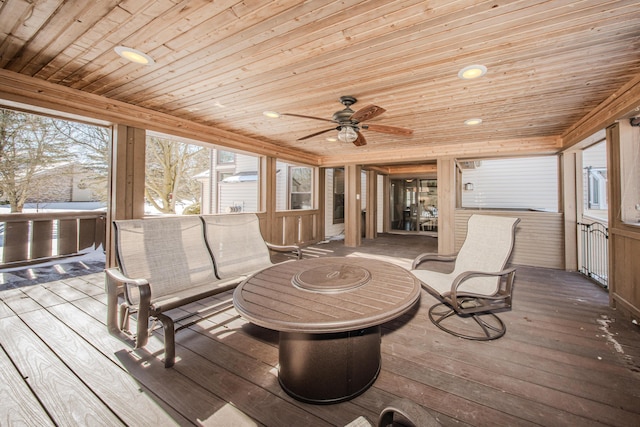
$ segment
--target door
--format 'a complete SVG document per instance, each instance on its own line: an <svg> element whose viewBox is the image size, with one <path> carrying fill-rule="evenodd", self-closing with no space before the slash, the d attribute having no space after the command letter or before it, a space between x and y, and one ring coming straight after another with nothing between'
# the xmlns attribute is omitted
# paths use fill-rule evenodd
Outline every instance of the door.
<svg viewBox="0 0 640 427"><path fill-rule="evenodd" d="M415 178L405 178L401 179L392 179L390 195L391 199L390 230L396 230L433 233L437 232L437 219L438 215L437 202L437 180L433 179Z"/></svg>

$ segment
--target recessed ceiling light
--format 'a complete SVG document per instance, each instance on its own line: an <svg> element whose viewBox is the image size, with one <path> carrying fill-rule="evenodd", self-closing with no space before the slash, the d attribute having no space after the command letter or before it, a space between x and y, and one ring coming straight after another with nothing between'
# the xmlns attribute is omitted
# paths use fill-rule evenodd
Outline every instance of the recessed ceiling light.
<svg viewBox="0 0 640 427"><path fill-rule="evenodd" d="M265 111L264 110L263 115L269 118L279 118L280 116L281 115L277 112L273 111Z"/></svg>
<svg viewBox="0 0 640 427"><path fill-rule="evenodd" d="M485 75L487 71L486 67L482 65L471 65L466 67L465 67L458 72L458 77L462 79L473 79L481 77Z"/></svg>
<svg viewBox="0 0 640 427"><path fill-rule="evenodd" d="M333 137L328 137L327 136L326 141L331 142L336 142L337 140L337 138Z"/></svg>
<svg viewBox="0 0 640 427"><path fill-rule="evenodd" d="M482 119L478 118L472 118L464 121L464 124L469 126L478 125L482 123Z"/></svg>
<svg viewBox="0 0 640 427"><path fill-rule="evenodd" d="M114 49L117 54L123 58L135 63L145 65L151 65L156 62L148 55L138 50L131 48L123 46L118 46L114 48Z"/></svg>

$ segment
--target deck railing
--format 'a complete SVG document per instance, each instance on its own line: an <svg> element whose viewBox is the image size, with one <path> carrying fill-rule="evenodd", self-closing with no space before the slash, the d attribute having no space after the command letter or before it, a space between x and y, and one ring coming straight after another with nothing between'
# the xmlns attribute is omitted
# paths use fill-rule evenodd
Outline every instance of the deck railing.
<svg viewBox="0 0 640 427"><path fill-rule="evenodd" d="M88 248L96 248L104 244L106 225L106 213L99 211L66 211L57 213L16 213L0 215L0 268L5 268L26 265L38 262L42 262L76 254Z"/></svg>
<svg viewBox="0 0 640 427"><path fill-rule="evenodd" d="M591 223L578 223L578 231L580 235L581 245L581 250L579 256L579 272L597 282L605 288L608 288L608 230L607 225L597 222Z"/></svg>

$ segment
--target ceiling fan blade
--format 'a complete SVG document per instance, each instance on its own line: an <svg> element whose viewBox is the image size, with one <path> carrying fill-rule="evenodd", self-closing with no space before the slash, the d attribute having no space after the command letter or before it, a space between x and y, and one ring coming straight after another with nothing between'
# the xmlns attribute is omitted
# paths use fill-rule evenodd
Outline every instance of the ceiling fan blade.
<svg viewBox="0 0 640 427"><path fill-rule="evenodd" d="M333 120L322 118L310 116L303 115L290 113L281 113L282 116L291 116L295 117L312 119L316 120L320 120L324 121L333 122Z"/></svg>
<svg viewBox="0 0 640 427"><path fill-rule="evenodd" d="M371 119L378 116L386 111L385 109L374 105L369 105L363 108L356 111L350 118L350 119L354 121L361 122Z"/></svg>
<svg viewBox="0 0 640 427"><path fill-rule="evenodd" d="M298 141L299 141L311 138L318 135L334 130L336 130L336 128L330 128L308 135L298 139Z"/></svg>
<svg viewBox="0 0 640 427"><path fill-rule="evenodd" d="M367 144L365 137L363 136L361 132L357 131L358 138L352 143L356 146L363 146Z"/></svg>
<svg viewBox="0 0 640 427"><path fill-rule="evenodd" d="M397 135L409 136L413 134L413 130L411 129L404 128L392 126L377 124L369 124L361 126L362 128L377 132L390 134Z"/></svg>

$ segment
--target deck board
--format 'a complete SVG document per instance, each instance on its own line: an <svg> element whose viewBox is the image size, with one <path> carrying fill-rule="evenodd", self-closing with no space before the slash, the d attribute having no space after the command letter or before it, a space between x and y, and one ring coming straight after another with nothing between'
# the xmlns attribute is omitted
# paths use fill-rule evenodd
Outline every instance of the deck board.
<svg viewBox="0 0 640 427"><path fill-rule="evenodd" d="M0 320L0 329L4 331L11 331L11 334L3 334L2 345L26 383L34 392L56 425L77 425L98 424L114 426L124 425L106 405L69 369L23 321L17 317L9 317ZM30 327L42 331L48 330L46 323L41 322ZM23 314L28 317L30 313Z"/></svg>
<svg viewBox="0 0 640 427"><path fill-rule="evenodd" d="M21 376L4 350L0 348L0 372L2 372L2 381L0 381L0 393L3 397L0 407L0 425L23 425L27 419L34 425L45 426L54 426L53 422L38 401Z"/></svg>
<svg viewBox="0 0 640 427"><path fill-rule="evenodd" d="M278 333L246 322L232 307L177 333L177 362L173 368L164 369L161 329L154 331L146 348L134 350L131 338L107 334L103 273L0 291L0 362L1 390L12 399L0 401L0 424L57 425L85 424L88 418L111 425L136 425L341 426L363 415L373 422L382 408L398 397L412 399L433 413L444 426L529 425L580 426L636 426L640 424L640 330L608 305L608 293L577 274L539 268L519 267L513 309L500 315L508 326L506 336L493 342L476 342L459 339L437 329L428 319L427 310L437 300L423 291L419 304L407 313L382 326L382 371L372 388L350 401L332 405L311 405L293 400L281 389L277 381ZM231 291L183 308L203 316L208 305L229 306ZM396 247L384 256L404 258L425 251L421 247ZM383 250L370 241L355 251L361 256L369 250L378 257ZM328 244L332 256L350 254L344 246Z"/></svg>

